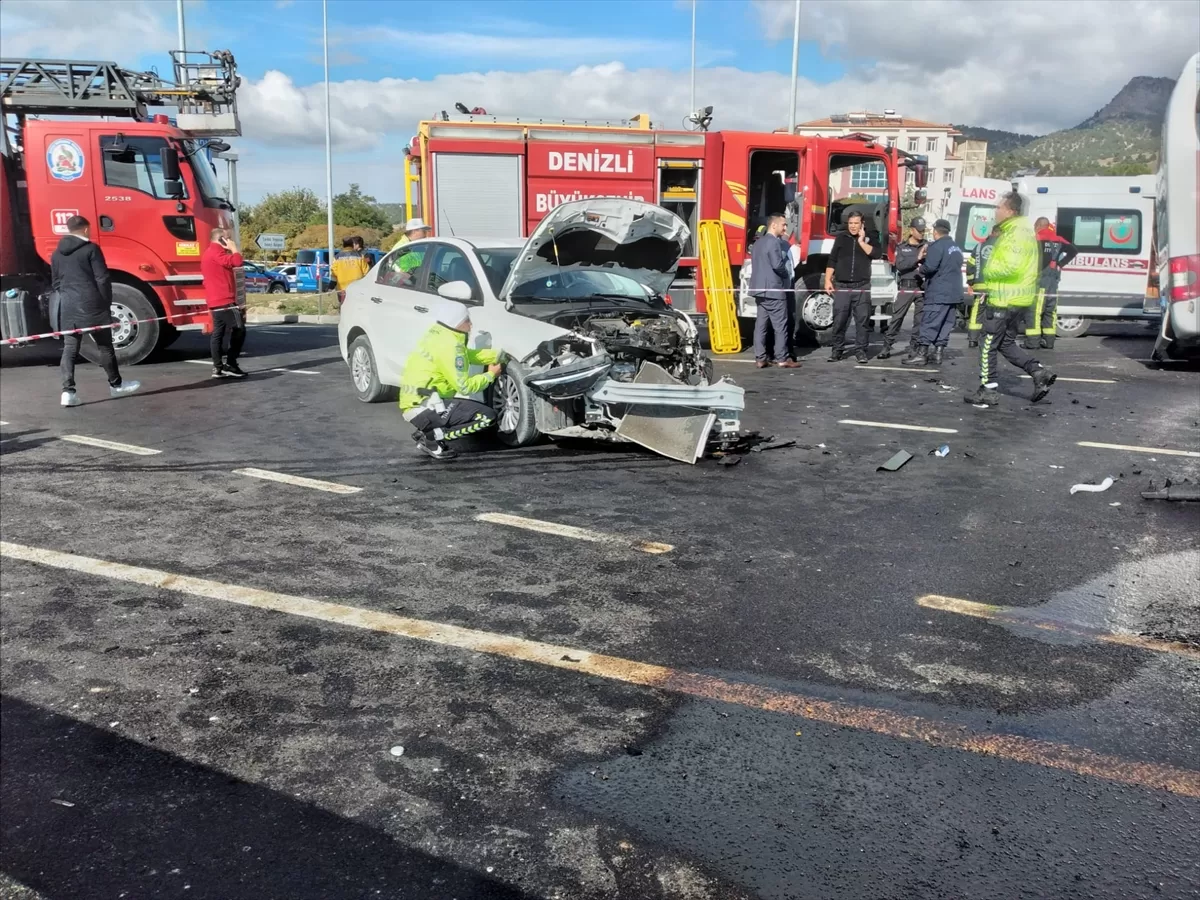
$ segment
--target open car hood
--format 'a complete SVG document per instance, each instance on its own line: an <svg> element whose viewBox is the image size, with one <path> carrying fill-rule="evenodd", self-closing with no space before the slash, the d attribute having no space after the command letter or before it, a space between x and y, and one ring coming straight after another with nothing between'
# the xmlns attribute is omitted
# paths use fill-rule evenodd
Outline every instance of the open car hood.
<svg viewBox="0 0 1200 900"><path fill-rule="evenodd" d="M501 300L508 301L515 287L567 270L599 270L625 276L660 294L667 292L690 235L687 225L677 215L650 203L618 198L595 198L565 203L555 208L541 222L529 238L511 269L500 294Z"/></svg>

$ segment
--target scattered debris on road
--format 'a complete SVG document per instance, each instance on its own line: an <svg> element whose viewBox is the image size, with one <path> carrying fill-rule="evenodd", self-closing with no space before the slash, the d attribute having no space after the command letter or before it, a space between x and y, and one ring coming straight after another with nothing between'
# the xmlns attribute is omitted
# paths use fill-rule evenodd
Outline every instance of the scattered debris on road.
<svg viewBox="0 0 1200 900"><path fill-rule="evenodd" d="M1186 502L1200 502L1200 485L1187 482L1175 484L1168 478L1162 488L1155 488L1152 481L1149 490L1144 491L1140 494L1144 499Z"/></svg>
<svg viewBox="0 0 1200 900"><path fill-rule="evenodd" d="M1099 485L1082 483L1073 485L1070 490L1070 494L1074 495L1078 492L1102 492L1108 490L1115 481L1112 477L1108 475Z"/></svg>
<svg viewBox="0 0 1200 900"><path fill-rule="evenodd" d="M404 752L404 747L400 745L397 745L390 748L390 754L394 757L399 757L403 756Z"/></svg>
<svg viewBox="0 0 1200 900"><path fill-rule="evenodd" d="M886 471L893 472L898 470L913 458L912 454L901 449L886 462L877 467L876 471Z"/></svg>

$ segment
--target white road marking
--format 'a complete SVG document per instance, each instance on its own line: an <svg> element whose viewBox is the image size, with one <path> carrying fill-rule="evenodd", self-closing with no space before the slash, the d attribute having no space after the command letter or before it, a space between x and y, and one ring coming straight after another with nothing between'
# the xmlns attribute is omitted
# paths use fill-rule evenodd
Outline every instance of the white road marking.
<svg viewBox="0 0 1200 900"><path fill-rule="evenodd" d="M148 448L80 435L62 435L59 440L105 449L123 452L138 455L153 455L162 454L161 450Z"/></svg>
<svg viewBox="0 0 1200 900"><path fill-rule="evenodd" d="M188 359L183 361L187 363L201 365L205 365L212 366L211 360Z"/></svg>
<svg viewBox="0 0 1200 900"><path fill-rule="evenodd" d="M580 649L357 607L218 582L1 541L0 556L50 567L350 627L394 635L461 650L532 663L715 702L733 704L908 741L1055 769L1093 778L1165 791L1200 799L1200 772L1166 764L1129 760L1081 747L1030 738L1012 733L979 731L946 721L898 713L891 710L820 698Z"/></svg>
<svg viewBox="0 0 1200 900"><path fill-rule="evenodd" d="M675 547L665 543L642 541L634 541L621 537L568 525L501 513L486 513L475 516L476 520L493 524L499 524L588 542L625 545L646 553L659 554L670 552Z"/></svg>
<svg viewBox="0 0 1200 900"><path fill-rule="evenodd" d="M6 421L4 421L0 420L0 426L7 426L9 423Z"/></svg>
<svg viewBox="0 0 1200 900"><path fill-rule="evenodd" d="M903 372L916 375L918 374L937 373L941 372L940 368L931 366L906 368L898 367L880 366L869 364L864 366L855 366L855 370L860 372L881 371Z"/></svg>
<svg viewBox="0 0 1200 900"><path fill-rule="evenodd" d="M305 375L319 375L320 373L316 371L284 368L273 368L269 371L289 373Z"/></svg>
<svg viewBox="0 0 1200 900"><path fill-rule="evenodd" d="M1086 383L1099 384L1114 384L1118 383L1116 380L1067 377L1059 375L1057 379L1058 382ZM1020 378L1025 379L1032 379L1031 375L1021 375Z"/></svg>
<svg viewBox="0 0 1200 900"><path fill-rule="evenodd" d="M354 486L314 479L250 467L233 470L234 474L252 477L339 494L351 494L360 492L363 488Z"/></svg>
<svg viewBox="0 0 1200 900"><path fill-rule="evenodd" d="M1196 458L1200 458L1200 452L1195 451L1159 448L1085 441L1081 441L1076 444L1082 447L1116 450Z"/></svg>
<svg viewBox="0 0 1200 900"><path fill-rule="evenodd" d="M952 429L936 427L860 420L839 420L839 424L884 428L889 429L947 434L958 434L957 429Z"/></svg>

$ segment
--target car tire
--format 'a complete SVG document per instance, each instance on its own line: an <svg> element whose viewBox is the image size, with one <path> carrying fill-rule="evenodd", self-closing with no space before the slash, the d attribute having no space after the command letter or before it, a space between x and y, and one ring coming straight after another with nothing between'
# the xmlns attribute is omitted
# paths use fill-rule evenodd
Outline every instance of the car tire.
<svg viewBox="0 0 1200 900"><path fill-rule="evenodd" d="M138 364L148 357L158 348L164 322L149 321L161 316L161 312L142 291L131 285L114 281L112 285L112 315L114 320L122 324L113 331L118 366L129 366ZM91 363L100 364L99 348L91 339L84 339L80 345L80 354Z"/></svg>
<svg viewBox="0 0 1200 900"><path fill-rule="evenodd" d="M357 398L363 403L372 403L395 399L396 389L381 383L378 377L378 369L371 344L366 335L360 335L351 343L348 353L348 359L352 382Z"/></svg>
<svg viewBox="0 0 1200 900"><path fill-rule="evenodd" d="M492 404L497 413L496 432L499 441L508 447L522 447L534 443L540 436L536 419L536 399L525 381L527 373L519 363L509 362L492 386Z"/></svg>
<svg viewBox="0 0 1200 900"><path fill-rule="evenodd" d="M273 282L270 287L268 292L272 294L283 293L287 293L287 286L278 282Z"/></svg>
<svg viewBox="0 0 1200 900"><path fill-rule="evenodd" d="M1058 318L1056 326L1056 335L1059 337L1080 338L1086 335L1091 325L1091 320L1084 317L1073 316Z"/></svg>

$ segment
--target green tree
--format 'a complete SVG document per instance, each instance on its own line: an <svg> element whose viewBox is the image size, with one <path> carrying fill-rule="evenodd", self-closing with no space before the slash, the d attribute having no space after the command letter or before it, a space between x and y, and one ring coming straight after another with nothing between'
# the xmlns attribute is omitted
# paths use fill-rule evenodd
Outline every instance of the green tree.
<svg viewBox="0 0 1200 900"><path fill-rule="evenodd" d="M347 192L335 196L333 202L334 221L336 225L342 225L354 228L370 229L380 232L387 232L391 230L391 219L379 205L374 197L363 194L358 183L352 183Z"/></svg>

